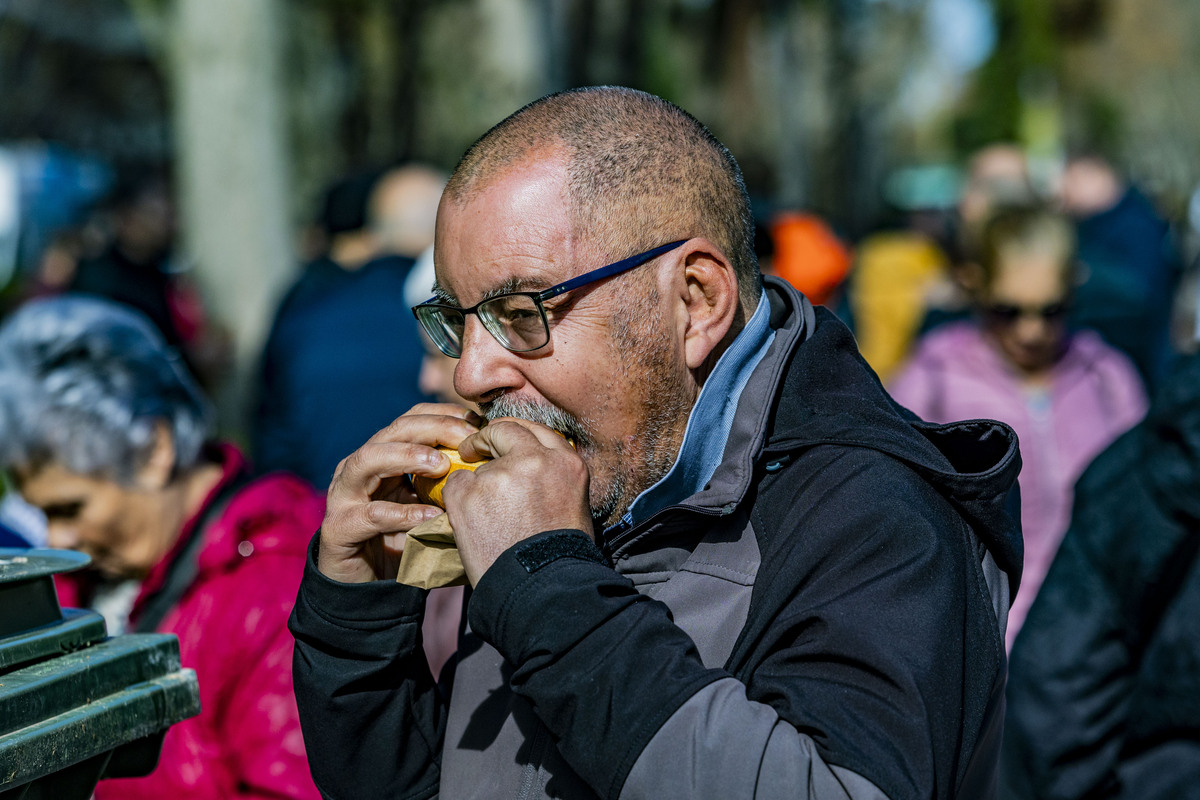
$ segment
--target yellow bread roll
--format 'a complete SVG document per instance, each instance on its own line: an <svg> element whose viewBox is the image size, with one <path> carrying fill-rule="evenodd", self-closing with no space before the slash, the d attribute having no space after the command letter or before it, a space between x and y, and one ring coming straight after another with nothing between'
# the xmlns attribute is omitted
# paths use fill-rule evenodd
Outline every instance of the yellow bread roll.
<svg viewBox="0 0 1200 800"><path fill-rule="evenodd" d="M412 483L421 502L445 509L442 492L447 479L455 470L463 469L474 470L488 461L488 459L472 462L466 462L462 459L457 450L448 447L440 446L436 448L446 454L452 464L444 477L436 478L416 475L412 475Z"/></svg>

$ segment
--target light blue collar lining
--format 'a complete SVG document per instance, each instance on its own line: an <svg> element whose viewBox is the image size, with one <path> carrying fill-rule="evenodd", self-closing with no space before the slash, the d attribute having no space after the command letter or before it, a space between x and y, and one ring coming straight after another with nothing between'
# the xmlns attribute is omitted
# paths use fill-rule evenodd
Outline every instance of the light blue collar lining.
<svg viewBox="0 0 1200 800"><path fill-rule="evenodd" d="M767 352L776 334L769 324L769 302L764 289L756 309L744 328L721 356L702 388L690 414L679 454L673 466L664 477L637 497L621 521L608 530L607 534L638 524L660 510L691 496L705 488L722 459L741 394L754 370Z"/></svg>

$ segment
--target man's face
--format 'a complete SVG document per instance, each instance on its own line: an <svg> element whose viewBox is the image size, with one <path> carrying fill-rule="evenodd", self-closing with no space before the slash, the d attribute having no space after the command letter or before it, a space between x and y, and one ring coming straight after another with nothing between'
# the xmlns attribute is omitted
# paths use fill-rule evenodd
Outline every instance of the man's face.
<svg viewBox="0 0 1200 800"><path fill-rule="evenodd" d="M638 493L659 479L673 464L694 396L689 389L680 338L667 312L666 296L656 290L662 259L635 271L557 297L545 303L550 329L550 343L531 353L513 353L503 348L484 328L475 315L468 315L461 358L454 373L454 386L461 396L501 415L529 406L552 406L574 418L582 432L578 446L591 475L590 499L593 515L608 525L616 521ZM565 160L544 158L519 164L471 194L464 206L444 199L439 216L436 272L439 286L465 308L501 291L539 291L633 253L604 253L572 232L565 183Z"/></svg>

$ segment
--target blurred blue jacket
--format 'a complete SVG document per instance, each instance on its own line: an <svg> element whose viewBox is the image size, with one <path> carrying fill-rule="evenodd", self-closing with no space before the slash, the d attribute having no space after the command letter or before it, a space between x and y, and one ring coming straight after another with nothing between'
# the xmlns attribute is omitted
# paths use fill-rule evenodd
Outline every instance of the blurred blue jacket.
<svg viewBox="0 0 1200 800"><path fill-rule="evenodd" d="M403 286L414 260L399 256L383 256L350 271L325 258L310 263L280 305L263 354L253 437L253 455L258 472L285 470L297 474L324 491L338 463L379 430L415 404L427 400L416 387L423 351L416 322L403 300Z"/></svg>

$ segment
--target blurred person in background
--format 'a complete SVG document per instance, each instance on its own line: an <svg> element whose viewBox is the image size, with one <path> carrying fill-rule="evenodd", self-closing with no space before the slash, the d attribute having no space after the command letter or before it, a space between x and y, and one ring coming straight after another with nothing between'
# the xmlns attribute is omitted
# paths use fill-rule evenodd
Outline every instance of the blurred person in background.
<svg viewBox="0 0 1200 800"><path fill-rule="evenodd" d="M65 242L54 241L42 260L40 276L61 280L54 290L102 297L124 304L148 317L170 345L178 350L203 386L211 388L222 378L232 356L227 335L210 322L198 289L186 276L186 264L174 254L177 229L176 209L168 180L159 173L137 174L122 176L106 203L109 239L98 253L76 252L77 262L71 265L72 250L61 247Z"/></svg>
<svg viewBox="0 0 1200 800"><path fill-rule="evenodd" d="M1073 323L1098 331L1108 343L1124 352L1134 361L1148 385L1153 386L1166 370L1173 355L1170 339L1170 322L1174 290L1179 278L1179 261L1170 232L1170 227L1143 193L1124 179L1110 161L1100 154L1088 152L1072 156L1067 163L1060 181L1059 198L1064 211L1075 219L1083 272L1072 316Z"/></svg>
<svg viewBox="0 0 1200 800"><path fill-rule="evenodd" d="M327 487L338 463L373 433L408 407L426 398L417 388L423 353L417 323L402 300L403 288L416 257L432 243L436 211L445 177L424 165L410 164L379 173L359 174L340 180L327 191L320 216L329 241L328 254L308 264L281 302L262 355L259 396L253 428L255 464L262 470L284 469L303 477L319 488Z"/></svg>
<svg viewBox="0 0 1200 800"><path fill-rule="evenodd" d="M106 202L111 228L111 239L98 254L84 255L64 286L72 292L98 295L128 305L148 317L171 346L180 347L185 339L172 309L174 270L171 264L176 228L176 215L168 186L161 176L124 176Z"/></svg>
<svg viewBox="0 0 1200 800"><path fill-rule="evenodd" d="M0 468L10 471L23 497L46 514L50 546L80 550L93 558L91 571L68 576L59 586L63 604L86 607L107 602L113 632L156 631L178 635L183 665L197 670L203 712L167 731L156 771L144 778L101 781L96 798L317 798L308 770L292 687L290 664L293 645L285 625L303 569L306 543L322 519L324 500L300 479L280 474L250 481L242 455L230 445L207 442L210 408L177 357L145 318L120 305L93 298L67 296L29 302L0 328ZM118 614L121 597L99 597L106 585L131 579L137 583Z"/></svg>
<svg viewBox="0 0 1200 800"><path fill-rule="evenodd" d="M1162 386L1146 419L1100 454L1078 482L1072 524L1012 650L1002 770L1002 796L1014 800L1071 800L1102 797L1135 800L1181 800L1200 797L1200 510L1200 357L1190 356Z"/></svg>
<svg viewBox="0 0 1200 800"><path fill-rule="evenodd" d="M772 274L786 281L803 294L814 304L835 308L840 304L842 286L850 270L852 253L823 219L815 214L796 211L785 211L775 214L770 220L769 231L773 244L769 267L763 270L764 274Z"/></svg>
<svg viewBox="0 0 1200 800"><path fill-rule="evenodd" d="M931 196L896 199L909 204L904 225L872 234L860 242L851 280L849 296L855 331L863 356L886 383L909 355L918 336L940 325L970 316L968 293L963 283L963 271L969 269L981 225L998 205L1033 202L1034 193L1024 152L1016 144L996 143L978 150L968 159L956 202L952 196L943 201L937 186L910 186L908 191ZM938 213L934 204L945 205L950 213Z"/></svg>
<svg viewBox="0 0 1200 800"><path fill-rule="evenodd" d="M422 627L422 644L433 675L440 675L443 668L457 649L460 621L462 617L464 590L462 586L432 588L427 599ZM452 403L467 409L475 409L474 405L457 393L454 387L454 371L458 362L441 352L422 329L420 337L424 351L418 378L418 387L421 393L442 403ZM410 308L428 300L434 292L435 274L432 244L419 255L404 284L403 302Z"/></svg>
<svg viewBox="0 0 1200 800"><path fill-rule="evenodd" d="M1030 174L1028 160L1023 149L1017 145L1009 143L993 143L975 152L969 159L957 207L957 252L953 255L958 262L970 261L980 245L980 239L987 222L999 208L1031 204L1038 198Z"/></svg>
<svg viewBox="0 0 1200 800"><path fill-rule="evenodd" d="M80 261L87 251L86 238L82 229L68 228L55 233L42 251L35 269L21 293L27 298L46 297L64 293L75 279Z"/></svg>
<svg viewBox="0 0 1200 800"><path fill-rule="evenodd" d="M1019 479L1025 552L1021 586L1010 610L1006 642L1010 647L1069 523L1073 484L1093 457L1143 416L1147 404L1141 380L1129 360L1090 331L1070 332L1066 324L1075 267L1073 227L1065 217L1039 206L999 210L980 232L978 263L968 276L978 320L946 324L927 335L889 387L894 398L927 421L942 422L992 417L1009 423L1017 432L1022 448L1023 467Z"/></svg>

